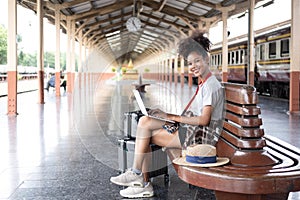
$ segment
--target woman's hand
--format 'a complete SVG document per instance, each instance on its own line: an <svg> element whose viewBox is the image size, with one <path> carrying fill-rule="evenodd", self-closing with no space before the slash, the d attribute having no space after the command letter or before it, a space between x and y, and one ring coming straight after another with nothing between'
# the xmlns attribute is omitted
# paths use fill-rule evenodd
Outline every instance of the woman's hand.
<svg viewBox="0 0 300 200"><path fill-rule="evenodd" d="M166 113L163 111L159 109L152 109L148 111L149 115L156 116L163 118L166 118L167 117L167 113Z"/></svg>
<svg viewBox="0 0 300 200"><path fill-rule="evenodd" d="M173 114L167 114L167 118L170 120L177 122L181 122L181 119L180 121L181 117L181 116Z"/></svg>
<svg viewBox="0 0 300 200"><path fill-rule="evenodd" d="M178 121L180 117L180 116L172 114L165 113L165 112L159 109L152 109L148 111L149 114L153 116L156 116L161 118L168 119L170 120L180 122Z"/></svg>

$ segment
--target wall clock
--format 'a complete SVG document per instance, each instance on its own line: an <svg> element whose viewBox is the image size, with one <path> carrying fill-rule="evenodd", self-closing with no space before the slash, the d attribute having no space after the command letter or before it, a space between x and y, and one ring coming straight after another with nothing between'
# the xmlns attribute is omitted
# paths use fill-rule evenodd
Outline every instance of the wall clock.
<svg viewBox="0 0 300 200"><path fill-rule="evenodd" d="M127 26L128 31L133 32L138 31L141 27L141 22L139 18L135 17L131 17L127 20L126 24L126 28Z"/></svg>

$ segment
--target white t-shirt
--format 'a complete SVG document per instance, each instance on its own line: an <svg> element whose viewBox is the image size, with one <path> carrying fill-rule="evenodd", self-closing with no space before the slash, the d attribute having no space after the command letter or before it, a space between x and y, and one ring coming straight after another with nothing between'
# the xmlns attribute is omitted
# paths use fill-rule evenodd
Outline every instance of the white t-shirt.
<svg viewBox="0 0 300 200"><path fill-rule="evenodd" d="M211 119L212 120L219 121L217 120L222 120L223 116L224 104L225 97L224 93L224 89L221 84L216 78L216 77L212 75L204 82L202 86L197 86L200 87L198 93L195 98L191 106L191 109L195 115L201 115L203 108L208 105L212 106L213 108Z"/></svg>

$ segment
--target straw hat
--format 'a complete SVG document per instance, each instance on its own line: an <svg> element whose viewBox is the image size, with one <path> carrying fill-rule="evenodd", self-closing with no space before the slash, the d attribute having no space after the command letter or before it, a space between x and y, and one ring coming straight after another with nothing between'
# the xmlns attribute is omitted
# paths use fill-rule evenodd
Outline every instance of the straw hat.
<svg viewBox="0 0 300 200"><path fill-rule="evenodd" d="M203 167L213 167L223 165L229 162L229 158L223 157L217 157L216 154L216 149L214 146L206 144L197 144L192 146L188 146L186 151L183 151L182 156L173 160L173 163L180 165L186 166Z"/></svg>

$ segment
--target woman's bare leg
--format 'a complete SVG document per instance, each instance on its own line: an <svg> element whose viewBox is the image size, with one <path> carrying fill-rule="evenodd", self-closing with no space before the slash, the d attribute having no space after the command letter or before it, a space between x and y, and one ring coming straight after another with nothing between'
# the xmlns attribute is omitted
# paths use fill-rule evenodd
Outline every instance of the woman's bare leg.
<svg viewBox="0 0 300 200"><path fill-rule="evenodd" d="M141 170L142 168L145 153L150 153L149 150L149 146L153 131L162 127L163 123L162 121L156 120L153 119L145 116L144 116L139 119L136 136L135 151L134 159L133 168Z"/></svg>
<svg viewBox="0 0 300 200"><path fill-rule="evenodd" d="M180 148L181 146L178 136L177 130L174 134L169 134L166 130L162 129L163 121L156 120L148 117L143 117L139 120L136 137L135 152L134 159L133 168L136 169L142 170L145 157L145 153L152 153L148 151L150 147L150 142L158 145L164 147L176 147Z"/></svg>
<svg viewBox="0 0 300 200"><path fill-rule="evenodd" d="M118 185L127 186L142 186L145 182L149 182L148 170L149 165L149 161L151 155L150 142L158 145L164 147L176 147L180 148L181 147L178 135L178 131L173 134L170 134L165 130L161 128L164 123L163 121L155 120L148 117L143 116L139 121L137 132L134 158L133 169L115 177L111 177L110 181ZM141 176L140 172L145 172L143 177Z"/></svg>
<svg viewBox="0 0 300 200"><path fill-rule="evenodd" d="M152 161L152 152L151 147L149 144L148 147L149 145L148 152L145 153L144 161L143 162L142 167L142 171L144 179L144 182L149 182L149 168Z"/></svg>

